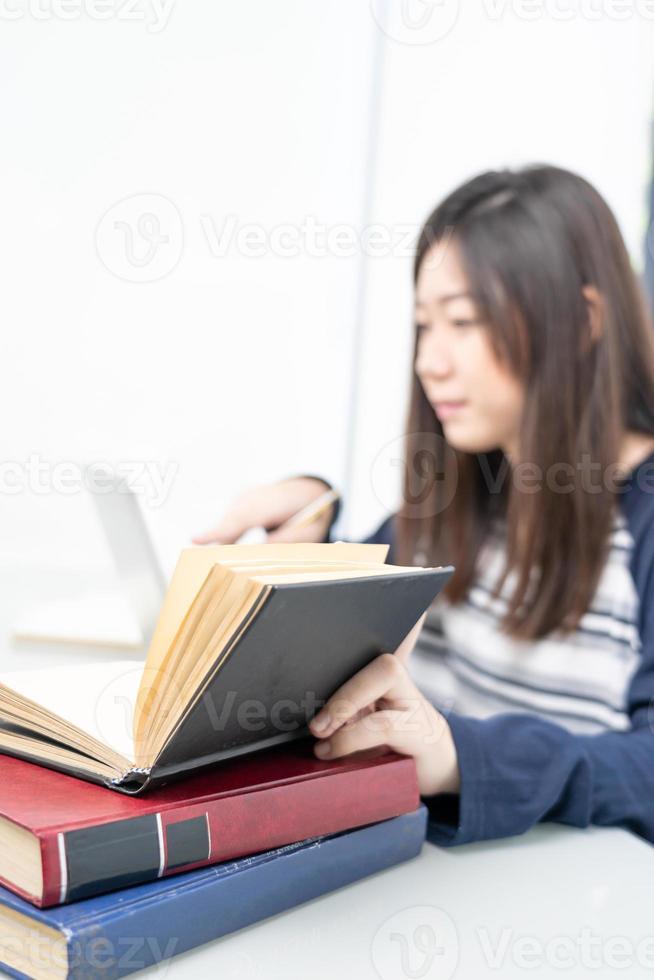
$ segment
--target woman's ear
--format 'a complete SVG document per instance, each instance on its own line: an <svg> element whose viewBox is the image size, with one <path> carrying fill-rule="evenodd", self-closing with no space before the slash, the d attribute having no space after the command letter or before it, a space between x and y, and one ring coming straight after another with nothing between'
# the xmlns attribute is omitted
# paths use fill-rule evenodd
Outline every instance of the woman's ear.
<svg viewBox="0 0 654 980"><path fill-rule="evenodd" d="M604 304L603 298L601 294L594 285L589 285L582 286L582 291L586 304L588 315L588 320L590 331L587 344L585 337L583 348L584 352L590 350L601 337L603 332Z"/></svg>

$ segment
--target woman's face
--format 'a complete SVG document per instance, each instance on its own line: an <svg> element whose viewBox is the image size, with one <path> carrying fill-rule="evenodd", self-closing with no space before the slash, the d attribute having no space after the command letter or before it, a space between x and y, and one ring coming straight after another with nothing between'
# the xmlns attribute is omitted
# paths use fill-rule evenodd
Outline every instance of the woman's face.
<svg viewBox="0 0 654 980"><path fill-rule="evenodd" d="M445 247L437 243L426 255L419 272L415 295L416 307L415 318L418 325L418 343L415 368L427 398L442 424L445 438L453 448L470 453L487 452L500 447L509 457L517 457L518 439L524 402L524 387L507 366L500 361L492 348L488 331L472 298L456 245L451 242Z"/></svg>

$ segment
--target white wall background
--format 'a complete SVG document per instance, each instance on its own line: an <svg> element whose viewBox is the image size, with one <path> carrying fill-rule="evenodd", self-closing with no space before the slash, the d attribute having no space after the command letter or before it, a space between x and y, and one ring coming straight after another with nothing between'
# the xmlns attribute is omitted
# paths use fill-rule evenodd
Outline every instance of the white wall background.
<svg viewBox="0 0 654 980"><path fill-rule="evenodd" d="M618 214L636 262L644 233L654 66L654 24L643 3L542 1L462 3L391 0L274 1L142 0L128 11L120 0L99 7L98 0L14 0L0 3L0 202L0 259L3 275L0 345L0 461L23 469L23 492L0 494L0 553L4 561L94 565L107 557L86 496L52 490L55 463L144 461L175 476L164 503L145 510L168 563L193 530L202 529L240 488L304 469L323 472L348 491L342 533L355 537L370 529L397 500L398 469L389 464L389 444L401 434L409 370L411 281L409 240L435 202L458 182L487 167L538 160L570 166L596 182ZM382 225L381 258L360 236Z"/></svg>
<svg viewBox="0 0 654 980"><path fill-rule="evenodd" d="M4 274L1 378L2 457L21 461L34 452L44 461L141 460L179 467L164 508L147 508L160 534L172 527L179 545L215 518L223 505L243 486L316 467L342 479L359 260L321 254L286 257L281 251L239 241L244 226L254 224L264 238L282 225L300 226L308 217L325 224L360 224L364 184L363 159L371 81L370 52L374 37L366 5L310 4L295 0L271 3L175 2L166 27L154 32L155 9L145 0L138 9L146 19L124 20L119 1L109 20L24 17L2 25L0 125L5 140L0 162L0 261ZM43 552L90 563L103 544L84 496L28 492L2 498L4 549L23 558ZM126 262L124 221L132 224L152 212L166 241L145 267ZM137 233L132 243L136 263L147 259L149 243ZM132 281L161 273L157 281Z"/></svg>

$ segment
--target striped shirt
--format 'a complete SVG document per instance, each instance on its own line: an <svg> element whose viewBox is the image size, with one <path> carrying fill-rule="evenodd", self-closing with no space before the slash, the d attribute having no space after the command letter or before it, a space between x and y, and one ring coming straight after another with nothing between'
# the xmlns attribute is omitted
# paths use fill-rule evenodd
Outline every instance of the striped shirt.
<svg viewBox="0 0 654 980"><path fill-rule="evenodd" d="M495 526L480 555L476 579L463 602L453 606L440 596L430 609L412 657L411 672L422 692L445 712L451 709L482 718L503 711L523 711L554 721L575 732L593 733L608 730L625 731L631 726L627 712L627 691L640 659L640 639L638 629L639 596L629 567L635 544L622 514L616 516L608 557L593 600L575 631L564 635L560 630L536 641L515 640L499 630L515 578L510 575L498 599L492 593L504 565L504 536L502 528Z"/></svg>

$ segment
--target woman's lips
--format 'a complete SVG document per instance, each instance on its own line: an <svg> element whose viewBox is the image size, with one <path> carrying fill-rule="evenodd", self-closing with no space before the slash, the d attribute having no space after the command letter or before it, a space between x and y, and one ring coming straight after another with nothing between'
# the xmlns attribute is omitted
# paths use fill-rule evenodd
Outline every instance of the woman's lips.
<svg viewBox="0 0 654 980"><path fill-rule="evenodd" d="M457 413L465 406L466 402L462 400L457 401L435 401L431 403L439 419L443 420L449 418Z"/></svg>

